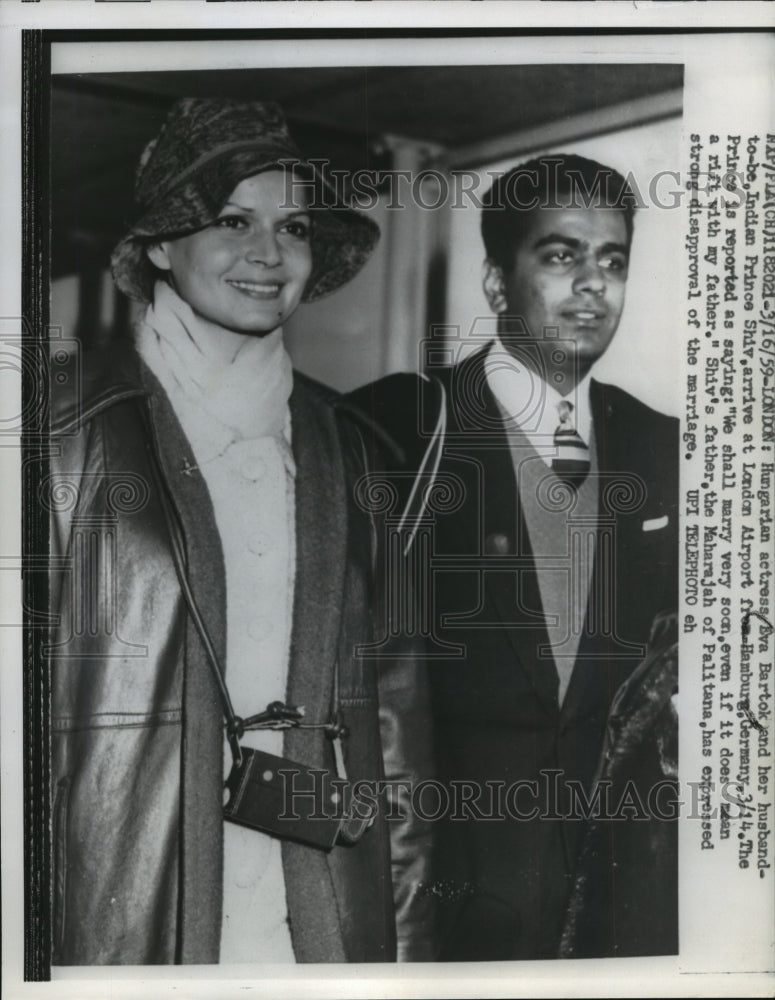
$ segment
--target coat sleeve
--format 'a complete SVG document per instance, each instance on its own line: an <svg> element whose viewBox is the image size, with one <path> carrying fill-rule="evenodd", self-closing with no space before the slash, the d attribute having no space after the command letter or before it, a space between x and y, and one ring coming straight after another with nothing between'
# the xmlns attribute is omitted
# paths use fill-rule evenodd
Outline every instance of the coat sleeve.
<svg viewBox="0 0 775 1000"><path fill-rule="evenodd" d="M435 957L435 916L432 896L429 890L433 835L432 823L422 819L412 808L412 790L433 776L432 732L426 670L418 651L408 644L402 655L382 661L378 677L380 728L388 793L389 816L401 814L401 818L389 819L393 894L396 916L397 957L400 962L432 961Z"/></svg>
<svg viewBox="0 0 775 1000"><path fill-rule="evenodd" d="M416 574L423 569L413 557L414 532L424 513L424 499L432 488L443 437L443 392L436 381L403 374L391 376L346 397L345 406L361 426L367 440L372 442L370 467L376 476L391 481L396 500L391 519L396 536L390 542L390 529L383 521L378 530L377 576L378 606L386 609L389 640L381 657L378 674L379 715L389 821L394 905L396 914L397 959L403 962L433 961L437 954L435 907L432 891L433 823L423 818L412 808L413 794L421 783L435 778L432 717L424 638L412 623L401 618L413 606L412 622L418 622ZM392 602L389 595L402 594L402 598Z"/></svg>
<svg viewBox="0 0 775 1000"><path fill-rule="evenodd" d="M655 617L646 656L620 688L611 706L602 754L593 787L599 785L608 791L611 817L594 817L588 824L579 858L560 950L561 957L631 957L641 955L676 954L678 949L678 818L677 717L672 698L677 689L678 639L677 614L668 612ZM627 802L627 821L622 823L617 811ZM641 812L633 816L633 807Z"/></svg>

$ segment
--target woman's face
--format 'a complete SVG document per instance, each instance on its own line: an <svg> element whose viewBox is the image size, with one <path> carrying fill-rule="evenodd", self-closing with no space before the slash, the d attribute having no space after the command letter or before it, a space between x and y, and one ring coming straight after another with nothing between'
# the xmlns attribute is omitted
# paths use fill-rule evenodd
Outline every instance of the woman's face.
<svg viewBox="0 0 775 1000"><path fill-rule="evenodd" d="M237 185L215 221L198 232L149 247L148 256L157 268L169 272L172 286L200 317L238 333L264 336L280 326L297 309L312 268L310 237L311 222L298 184L294 187L292 173L280 170L268 170L245 179Z"/></svg>

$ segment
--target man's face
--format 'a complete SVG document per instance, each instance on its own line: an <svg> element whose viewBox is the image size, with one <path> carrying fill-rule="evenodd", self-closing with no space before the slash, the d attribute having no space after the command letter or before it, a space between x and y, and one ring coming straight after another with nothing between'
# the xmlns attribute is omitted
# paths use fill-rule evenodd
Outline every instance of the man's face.
<svg viewBox="0 0 775 1000"><path fill-rule="evenodd" d="M506 271L489 264L484 286L493 309L507 317L519 318L526 326L530 340L538 345L544 369L540 374L567 392L604 353L616 332L624 303L628 264L628 249L625 219L621 211L602 208L541 209L535 212L526 234L516 249L512 266ZM556 327L561 344L554 338L546 339L544 330ZM496 287L501 292L497 299L491 294ZM506 333L510 324L506 318Z"/></svg>

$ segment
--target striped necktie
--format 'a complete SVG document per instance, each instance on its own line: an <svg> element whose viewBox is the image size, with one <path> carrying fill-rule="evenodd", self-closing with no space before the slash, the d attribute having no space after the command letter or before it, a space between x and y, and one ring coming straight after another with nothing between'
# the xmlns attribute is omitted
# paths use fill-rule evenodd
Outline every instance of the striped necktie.
<svg viewBox="0 0 775 1000"><path fill-rule="evenodd" d="M573 404L564 399L557 403L559 422L554 434L554 443L556 454L551 463L552 471L564 482L577 487L581 485L589 473L590 465L589 448L576 430L571 417Z"/></svg>

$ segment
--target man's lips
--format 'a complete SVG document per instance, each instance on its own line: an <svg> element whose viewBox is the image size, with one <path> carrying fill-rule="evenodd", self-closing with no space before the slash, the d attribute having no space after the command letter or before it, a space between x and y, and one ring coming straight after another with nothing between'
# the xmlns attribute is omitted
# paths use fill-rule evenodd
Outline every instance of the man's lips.
<svg viewBox="0 0 775 1000"><path fill-rule="evenodd" d="M278 298L283 288L283 283L276 281L255 281L249 280L227 279L227 283L241 293L256 299L266 300L270 300Z"/></svg>
<svg viewBox="0 0 775 1000"><path fill-rule="evenodd" d="M598 308L594 308L572 307L561 311L561 315L568 321L584 324L598 324L606 318L607 312Z"/></svg>

